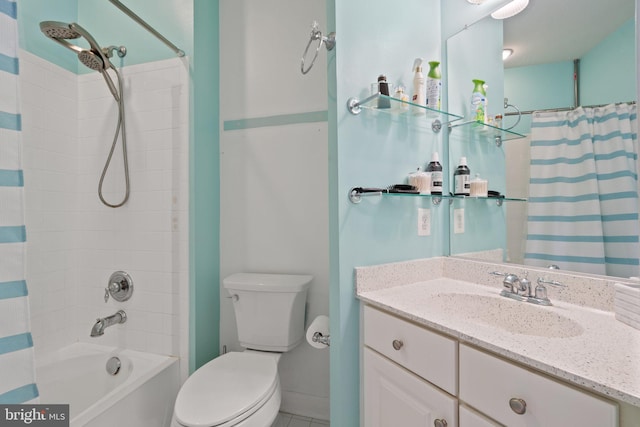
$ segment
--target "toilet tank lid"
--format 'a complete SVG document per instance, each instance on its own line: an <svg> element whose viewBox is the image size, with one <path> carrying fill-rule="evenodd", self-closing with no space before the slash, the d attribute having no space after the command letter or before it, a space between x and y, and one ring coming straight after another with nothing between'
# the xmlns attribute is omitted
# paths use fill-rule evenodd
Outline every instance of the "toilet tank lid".
<svg viewBox="0 0 640 427"><path fill-rule="evenodd" d="M279 274L261 273L235 273L223 279L223 286L228 289L267 292L299 292L308 288L313 276L309 275Z"/></svg>

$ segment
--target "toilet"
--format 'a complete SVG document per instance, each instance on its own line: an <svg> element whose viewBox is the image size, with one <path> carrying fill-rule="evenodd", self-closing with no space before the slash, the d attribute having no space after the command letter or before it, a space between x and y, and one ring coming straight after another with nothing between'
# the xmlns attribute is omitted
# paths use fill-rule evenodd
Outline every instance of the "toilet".
<svg viewBox="0 0 640 427"><path fill-rule="evenodd" d="M194 372L185 382L177 395L171 427L270 427L278 413L281 401L281 391L278 373L278 363L281 354L294 348L304 339L304 328L306 295L313 276L303 275L236 273L224 279L222 284L231 296L236 317L238 338L245 350L241 352L229 352L207 363Z"/></svg>

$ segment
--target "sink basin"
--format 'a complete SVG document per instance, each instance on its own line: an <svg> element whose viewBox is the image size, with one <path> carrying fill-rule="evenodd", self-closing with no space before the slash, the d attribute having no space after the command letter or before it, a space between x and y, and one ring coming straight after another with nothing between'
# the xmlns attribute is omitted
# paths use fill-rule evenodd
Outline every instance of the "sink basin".
<svg viewBox="0 0 640 427"><path fill-rule="evenodd" d="M558 308L543 307L498 296L494 297L470 294L448 293L446 294L439 294L429 298L425 308L432 313L441 313L445 315L488 325L508 331L515 334L519 334L553 338L565 338L577 336L583 334L583 328L575 321L556 312Z"/></svg>

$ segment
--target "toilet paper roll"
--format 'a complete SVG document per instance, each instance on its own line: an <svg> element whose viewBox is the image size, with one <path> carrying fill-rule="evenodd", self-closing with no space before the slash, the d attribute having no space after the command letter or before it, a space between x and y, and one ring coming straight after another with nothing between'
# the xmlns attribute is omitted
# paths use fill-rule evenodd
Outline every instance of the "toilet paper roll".
<svg viewBox="0 0 640 427"><path fill-rule="evenodd" d="M318 342L314 342L313 339L314 334L317 332L321 333L324 337L329 338L329 318L324 315L319 315L312 321L311 325L307 328L306 339L307 341L312 347L321 349L322 348L327 348L329 345Z"/></svg>

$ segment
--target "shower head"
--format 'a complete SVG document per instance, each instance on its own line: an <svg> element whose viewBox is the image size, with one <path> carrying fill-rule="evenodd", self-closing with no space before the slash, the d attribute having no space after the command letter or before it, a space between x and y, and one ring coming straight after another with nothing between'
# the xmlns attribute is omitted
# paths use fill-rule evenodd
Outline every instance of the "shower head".
<svg viewBox="0 0 640 427"><path fill-rule="evenodd" d="M91 50L83 50L78 53L78 57L79 61L89 68L96 71L104 71L105 67L104 61L100 57L100 56L95 53Z"/></svg>
<svg viewBox="0 0 640 427"><path fill-rule="evenodd" d="M40 23L40 29L47 37L61 39L75 39L81 37L81 34L74 30L75 29L70 28L69 24L64 23L55 21L44 21Z"/></svg>
<svg viewBox="0 0 640 427"><path fill-rule="evenodd" d="M91 69L98 71L102 71L110 68L114 68L105 54L92 35L77 23L66 23L54 21L44 21L40 23L40 30L48 37L65 47L75 52L82 63ZM67 41L67 40L83 38L91 45L89 49L82 48Z"/></svg>

